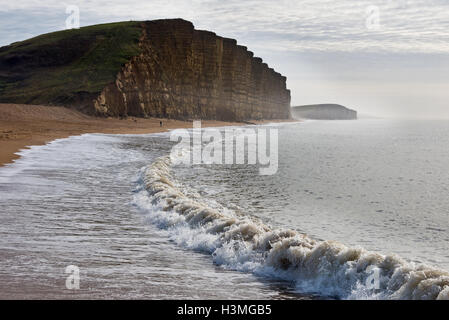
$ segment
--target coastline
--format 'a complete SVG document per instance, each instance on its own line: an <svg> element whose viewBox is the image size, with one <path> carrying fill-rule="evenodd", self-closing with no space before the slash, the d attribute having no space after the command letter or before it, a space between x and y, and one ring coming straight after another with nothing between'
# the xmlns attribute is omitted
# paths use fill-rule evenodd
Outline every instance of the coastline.
<svg viewBox="0 0 449 320"><path fill-rule="evenodd" d="M192 128L192 121L186 121L158 118L141 118L129 117L125 119L91 117L77 111L63 107L53 106L0 103L0 167L13 162L21 156L16 153L33 145L43 145L53 140L88 133L123 134L138 134L157 133L179 128ZM202 127L240 126L250 124L262 124L278 122L290 122L295 120L270 120L243 122L228 122L212 120L202 120ZM160 121L164 124L161 128Z"/></svg>

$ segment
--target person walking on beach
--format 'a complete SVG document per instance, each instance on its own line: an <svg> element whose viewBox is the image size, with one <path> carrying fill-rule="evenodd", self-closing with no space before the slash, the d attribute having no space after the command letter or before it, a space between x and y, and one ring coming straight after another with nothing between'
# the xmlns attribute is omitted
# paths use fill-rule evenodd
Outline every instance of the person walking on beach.
<svg viewBox="0 0 449 320"><path fill-rule="evenodd" d="M162 121L160 121L160 127L162 127L163 123L162 125Z"/></svg>

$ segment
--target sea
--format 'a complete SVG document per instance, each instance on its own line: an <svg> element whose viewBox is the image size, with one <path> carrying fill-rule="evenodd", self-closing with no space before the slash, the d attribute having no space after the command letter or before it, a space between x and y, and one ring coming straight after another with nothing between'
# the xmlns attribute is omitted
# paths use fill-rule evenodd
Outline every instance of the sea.
<svg viewBox="0 0 449 320"><path fill-rule="evenodd" d="M173 148L178 143L170 138L174 132L138 135L87 134L61 139L20 151L21 157L13 163L0 168L0 299L366 299L449 299L449 120L360 119L353 121L307 121L227 128L277 133L277 171L263 176L257 163L212 164L176 163ZM247 139L247 151L254 141Z"/></svg>

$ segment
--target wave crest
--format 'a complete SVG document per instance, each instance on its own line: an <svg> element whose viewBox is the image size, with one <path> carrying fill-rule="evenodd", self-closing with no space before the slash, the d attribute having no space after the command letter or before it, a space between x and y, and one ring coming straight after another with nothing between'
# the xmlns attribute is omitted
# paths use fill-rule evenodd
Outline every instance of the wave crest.
<svg viewBox="0 0 449 320"><path fill-rule="evenodd" d="M408 262L395 255L384 255L366 250L359 247L349 247L335 241L318 241L292 230L276 230L253 217L237 213L226 208L213 207L201 199L187 196L182 190L182 186L171 177L171 158L167 156L159 158L142 171L143 186L136 195L135 203L146 212L151 220L163 228L170 229L174 241L192 249L201 250L212 254L214 262L230 269L253 272L257 274L294 281L299 291L347 299L449 299L449 272L422 265L416 265ZM377 288L369 284L373 270L377 271Z"/></svg>

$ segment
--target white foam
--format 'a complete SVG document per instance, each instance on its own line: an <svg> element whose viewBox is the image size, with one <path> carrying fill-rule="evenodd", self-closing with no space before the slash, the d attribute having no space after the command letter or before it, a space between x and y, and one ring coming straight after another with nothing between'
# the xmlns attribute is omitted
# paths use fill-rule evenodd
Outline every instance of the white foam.
<svg viewBox="0 0 449 320"><path fill-rule="evenodd" d="M170 176L171 165L170 156L159 158L141 172L140 186L136 191L134 202L145 214L149 221L168 231L170 238L178 244L191 249L203 251L212 255L214 262L226 268L294 281L299 291L348 299L449 299L449 272L421 265L415 265L393 255L384 255L367 251L360 247L352 248L335 241L317 241L303 234L288 230L275 230L253 217L236 213L215 203L211 205L200 197L188 197L181 184ZM378 274L378 289L370 287L368 280L374 273Z"/></svg>

